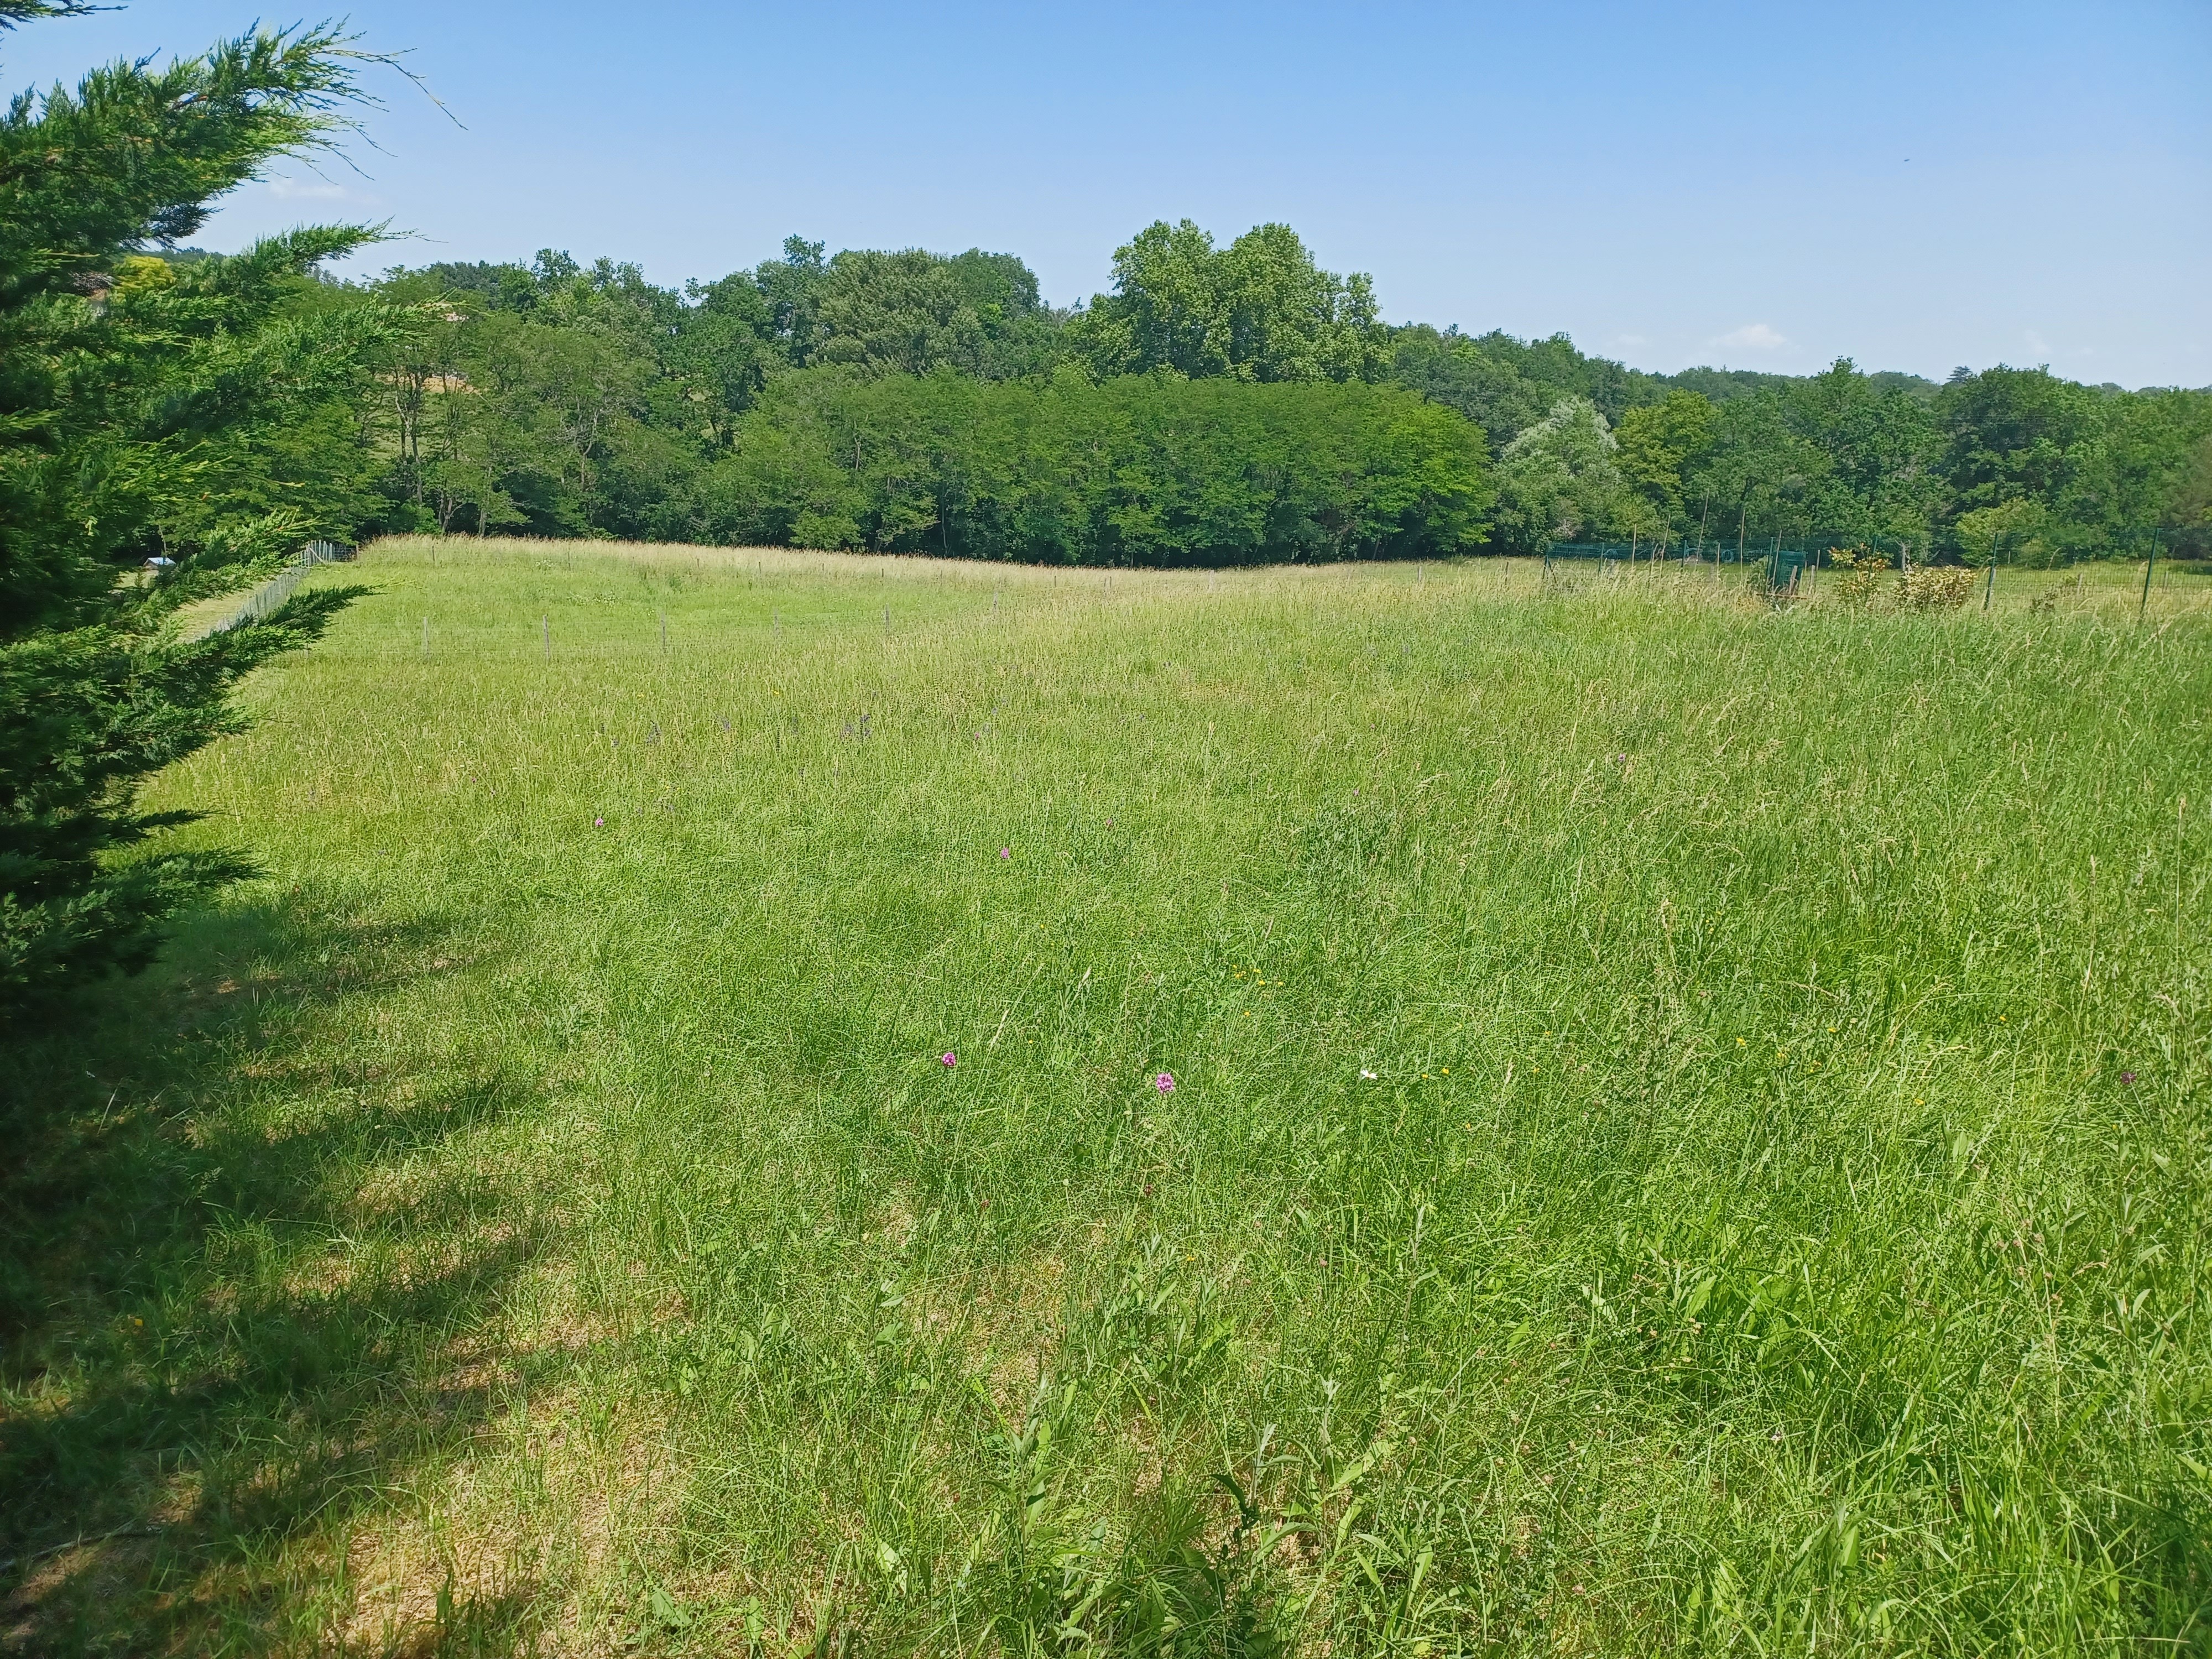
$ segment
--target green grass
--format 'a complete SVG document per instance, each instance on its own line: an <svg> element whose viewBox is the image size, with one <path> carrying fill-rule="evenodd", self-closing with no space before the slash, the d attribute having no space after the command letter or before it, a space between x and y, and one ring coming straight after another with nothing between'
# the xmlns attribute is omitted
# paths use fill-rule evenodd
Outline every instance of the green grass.
<svg viewBox="0 0 2212 1659"><path fill-rule="evenodd" d="M1993 615L1765 610L1708 574L1543 581L1528 563L1111 576L785 554L404 542L313 579L370 587L324 644L256 680L257 726L165 778L159 801L213 811L190 836L257 849L270 874L185 925L153 974L100 990L82 1024L21 1045L6 1079L0 1535L11 1638L26 1651L283 1653L2204 1653L2212 1639L2205 774L2212 584L2161 583L2140 627L2126 572L2003 579Z"/></svg>

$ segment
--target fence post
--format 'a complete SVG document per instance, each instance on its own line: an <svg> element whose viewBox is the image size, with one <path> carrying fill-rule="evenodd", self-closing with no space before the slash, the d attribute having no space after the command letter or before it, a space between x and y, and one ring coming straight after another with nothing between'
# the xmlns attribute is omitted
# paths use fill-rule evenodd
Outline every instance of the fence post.
<svg viewBox="0 0 2212 1659"><path fill-rule="evenodd" d="M2144 620L2147 616L2148 598L2151 586L2152 574L2154 565L2157 541L2154 532L2147 552L2145 580L2139 607L2139 623Z"/></svg>
<svg viewBox="0 0 2212 1659"><path fill-rule="evenodd" d="M1985 614L1990 611L1993 595L1994 576L1996 566L1993 560L1988 569L1985 583L1984 597L1982 610Z"/></svg>

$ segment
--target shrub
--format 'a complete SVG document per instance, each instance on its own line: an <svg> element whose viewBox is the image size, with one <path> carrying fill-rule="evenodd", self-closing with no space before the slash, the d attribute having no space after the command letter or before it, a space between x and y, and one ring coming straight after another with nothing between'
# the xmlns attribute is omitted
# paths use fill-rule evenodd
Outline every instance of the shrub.
<svg viewBox="0 0 2212 1659"><path fill-rule="evenodd" d="M1842 603L1867 606L1886 599L1899 608L1922 611L1959 608L1966 602L1984 573L1975 567L1922 565L1899 574L1887 555L1863 545L1854 549L1838 550L1832 555L1832 567L1841 574L1834 590Z"/></svg>
<svg viewBox="0 0 2212 1659"><path fill-rule="evenodd" d="M1982 570L1968 566L1930 566L1910 569L1899 583L1896 601L1900 608L1923 611L1958 608L1964 605L1984 575Z"/></svg>

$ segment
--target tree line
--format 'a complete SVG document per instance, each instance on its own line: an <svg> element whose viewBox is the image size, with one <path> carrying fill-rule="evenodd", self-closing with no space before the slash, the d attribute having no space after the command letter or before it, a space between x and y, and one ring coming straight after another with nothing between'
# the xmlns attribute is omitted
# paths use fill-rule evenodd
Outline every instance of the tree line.
<svg viewBox="0 0 2212 1659"><path fill-rule="evenodd" d="M1289 227L1264 224L1224 245L1188 221L1151 225L1115 252L1111 289L1074 308L1048 305L1030 268L1011 253L842 251L791 237L779 258L711 282L656 287L634 265L542 252L528 263L438 264L302 293L303 312L374 307L407 319L365 393L292 446L284 486L340 538L392 529L697 540L806 539L828 546L1132 562L1493 550L1530 554L1554 540L1758 541L1778 537L1908 547L1917 557L2044 564L2141 554L2154 539L2176 554L2212 553L2212 392L2087 386L2032 367L1955 371L1944 383L1839 362L1811 377L1701 368L1661 376L1581 352L1565 334L1538 341L1379 322L1370 280L1324 271ZM1395 452L1359 436L1385 408L1432 434L1403 404L1330 389L1395 391L1467 422L1450 492L1486 504L1350 539L1308 529L1199 547L1182 533L1015 532L1004 525L1037 522L1034 502L1093 488L1066 465L1077 428L1209 430L1207 486L1259 497L1293 427L1341 490L1343 454L1367 456L1358 487L1379 501L1405 493ZM1154 453L1112 504L1085 507L1133 525L1149 511L1145 481L1160 477L1164 522L1184 514ZM993 453L951 453L939 420L954 404L994 411L975 431Z"/></svg>

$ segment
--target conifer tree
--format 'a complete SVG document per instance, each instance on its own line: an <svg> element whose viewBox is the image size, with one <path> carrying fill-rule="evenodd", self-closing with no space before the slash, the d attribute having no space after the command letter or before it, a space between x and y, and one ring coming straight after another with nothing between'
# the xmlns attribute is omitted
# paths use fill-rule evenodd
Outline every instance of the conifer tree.
<svg viewBox="0 0 2212 1659"><path fill-rule="evenodd" d="M121 61L88 74L76 90L17 94L0 114L0 1024L92 975L144 965L165 919L193 897L251 871L240 854L167 846L159 833L195 815L140 810L142 781L241 723L229 693L252 667L313 639L348 594L327 590L295 598L260 622L190 640L176 625L181 605L246 586L279 568L313 526L286 507L211 523L205 502L222 500L236 441L363 378L396 313L378 306L286 307L319 263L375 239L360 227L299 229L234 257L173 262L161 255L203 225L215 201L276 158L325 146L343 125L362 58L328 27L246 34L166 66ZM0 0L0 46L16 25L90 10L78 0Z"/></svg>

